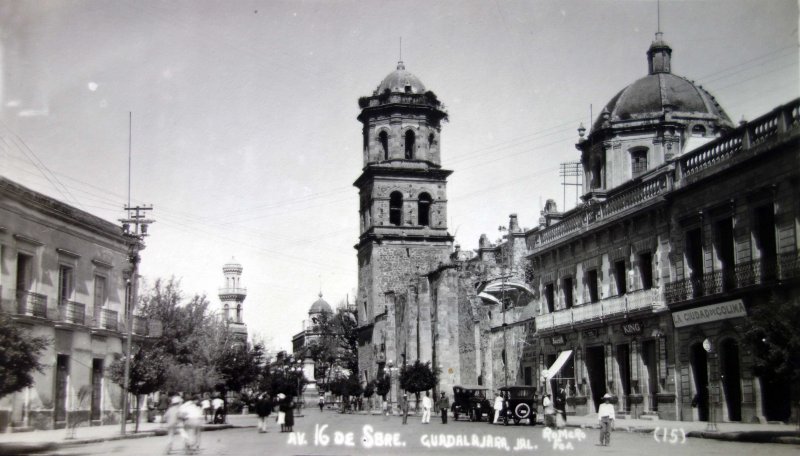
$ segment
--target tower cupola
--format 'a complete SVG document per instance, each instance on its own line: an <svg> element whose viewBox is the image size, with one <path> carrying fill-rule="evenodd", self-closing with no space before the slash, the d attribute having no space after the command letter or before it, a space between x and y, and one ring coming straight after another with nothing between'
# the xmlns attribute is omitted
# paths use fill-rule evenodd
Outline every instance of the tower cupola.
<svg viewBox="0 0 800 456"><path fill-rule="evenodd" d="M659 73L671 73L671 57L672 49L663 39L663 32L657 32L655 38L647 52L649 69L649 74L651 75Z"/></svg>

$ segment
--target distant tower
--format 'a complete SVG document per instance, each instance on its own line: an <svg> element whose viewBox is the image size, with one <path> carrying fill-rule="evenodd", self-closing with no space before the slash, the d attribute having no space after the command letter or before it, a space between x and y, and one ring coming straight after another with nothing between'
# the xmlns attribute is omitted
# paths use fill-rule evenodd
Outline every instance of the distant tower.
<svg viewBox="0 0 800 456"><path fill-rule="evenodd" d="M243 321L243 303L247 293L246 288L241 287L240 279L243 269L242 265L237 262L232 257L231 261L223 266L223 271L225 278L225 285L219 289L219 296L222 306L225 320L228 324L229 328L236 337L246 341L247 337L247 328Z"/></svg>

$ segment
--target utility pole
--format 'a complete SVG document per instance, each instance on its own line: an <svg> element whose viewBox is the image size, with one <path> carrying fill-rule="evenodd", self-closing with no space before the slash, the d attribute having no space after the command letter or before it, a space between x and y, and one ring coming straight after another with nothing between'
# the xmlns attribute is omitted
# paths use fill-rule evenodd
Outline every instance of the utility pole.
<svg viewBox="0 0 800 456"><path fill-rule="evenodd" d="M143 240L148 234L148 225L156 221L144 218L146 211L153 210L152 205L131 207L127 204L124 208L128 213L128 218L118 220L122 223L123 234L128 240L128 258L130 265L130 274L127 280L126 301L125 315L127 332L126 336L125 359L122 403L121 434L125 436L128 411L129 406L128 402L133 326L133 310L137 301L138 267L140 260L139 252L145 248Z"/></svg>

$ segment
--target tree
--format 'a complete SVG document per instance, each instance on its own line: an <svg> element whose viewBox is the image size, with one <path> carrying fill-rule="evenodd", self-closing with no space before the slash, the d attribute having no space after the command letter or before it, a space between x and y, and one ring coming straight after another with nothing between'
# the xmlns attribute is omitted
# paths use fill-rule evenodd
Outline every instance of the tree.
<svg viewBox="0 0 800 456"><path fill-rule="evenodd" d="M335 371L345 370L350 373L358 372L358 357L357 350L358 344L357 319L354 311L345 306L341 306L333 313L321 313L316 316L313 328L309 331L314 337L300 356L312 359L317 367L317 372L320 376L322 384L326 384Z"/></svg>
<svg viewBox="0 0 800 456"><path fill-rule="evenodd" d="M248 343L236 343L231 345L222 347L221 353L216 360L216 369L220 375L220 380L219 384L226 391L233 391L239 393L245 388L255 383L258 379L264 359L264 349L259 343L252 346Z"/></svg>
<svg viewBox="0 0 800 456"><path fill-rule="evenodd" d="M439 368L431 368L431 362L422 363L417 359L413 364L404 366L401 370L400 375L400 384L401 388L409 392L414 393L418 403L420 396L420 392L430 390L438 384Z"/></svg>
<svg viewBox="0 0 800 456"><path fill-rule="evenodd" d="M135 432L138 432L140 401L141 395L149 394L159 390L167 379L168 356L161 347L151 342L132 344L128 381L128 391L136 396L136 425ZM112 363L108 370L108 374L111 381L124 387L125 357L120 357ZM127 410L122 412L127 414Z"/></svg>
<svg viewBox="0 0 800 456"><path fill-rule="evenodd" d="M386 396L389 392L391 388L391 379L388 374L384 374L377 377L374 381L375 389L378 395L384 400L386 400Z"/></svg>
<svg viewBox="0 0 800 456"><path fill-rule="evenodd" d="M50 344L50 340L44 337L33 337L20 327L12 322L2 314L0 314L0 398L33 385L33 372L42 372L42 366L39 361L39 357L46 347Z"/></svg>

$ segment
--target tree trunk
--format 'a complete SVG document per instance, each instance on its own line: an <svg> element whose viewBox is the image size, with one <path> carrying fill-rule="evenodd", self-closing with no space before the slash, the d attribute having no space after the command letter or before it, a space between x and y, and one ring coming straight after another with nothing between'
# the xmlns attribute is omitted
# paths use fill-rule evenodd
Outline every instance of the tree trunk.
<svg viewBox="0 0 800 456"><path fill-rule="evenodd" d="M135 426L134 433L138 433L139 427L139 422L140 404L141 396L137 394L136 397L136 411L134 417L135 415Z"/></svg>

